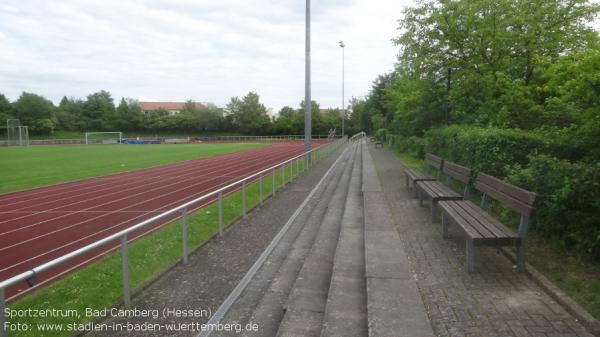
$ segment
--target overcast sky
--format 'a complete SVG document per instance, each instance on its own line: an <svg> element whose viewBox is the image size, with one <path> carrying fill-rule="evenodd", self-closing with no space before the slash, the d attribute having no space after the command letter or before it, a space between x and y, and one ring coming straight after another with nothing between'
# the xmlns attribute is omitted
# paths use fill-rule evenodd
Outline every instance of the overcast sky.
<svg viewBox="0 0 600 337"><path fill-rule="evenodd" d="M99 90L109 90L117 100L124 96L142 100L181 101L188 99L225 105L232 96L242 96L251 91L257 92L266 106L278 109L285 105L297 106L304 96L304 0L285 1L255 0L185 0L175 1L107 0L63 0L59 1L3 0L0 4L0 91L13 101L24 91L38 93L58 103L63 96L82 97ZM397 34L397 22L405 6L412 4L412 0L312 0L312 97L324 107L338 107L341 103L341 51L337 41L344 40L346 47L346 98L366 95L375 76L393 69L398 50L390 41Z"/></svg>

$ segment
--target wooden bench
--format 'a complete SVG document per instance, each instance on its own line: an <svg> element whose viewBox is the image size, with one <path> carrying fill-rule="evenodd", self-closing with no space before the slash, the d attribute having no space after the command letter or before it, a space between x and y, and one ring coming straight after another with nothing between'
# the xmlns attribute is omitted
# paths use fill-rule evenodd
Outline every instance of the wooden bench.
<svg viewBox="0 0 600 337"><path fill-rule="evenodd" d="M382 149L383 147L383 142L378 140L378 141L375 142L375 147L376 149L379 145Z"/></svg>
<svg viewBox="0 0 600 337"><path fill-rule="evenodd" d="M417 196L416 183L419 181L431 181L436 180L436 178L427 173L423 172L419 170L409 169L404 169L406 189L413 188L415 192L415 196ZM435 169L438 174L442 169L444 160L442 158L429 153L425 157L426 163L431 167Z"/></svg>
<svg viewBox="0 0 600 337"><path fill-rule="evenodd" d="M423 206L423 199L426 198L431 201L431 219L433 223L436 219L437 212L437 202L444 200L457 200L468 199L469 195L469 186L472 176L472 170L468 168L445 160L443 164L442 172L448 182L456 180L464 184L463 195L459 194L439 181L433 181L429 180L425 181L418 181L416 184L416 188L420 206Z"/></svg>
<svg viewBox="0 0 600 337"><path fill-rule="evenodd" d="M370 137L370 141L373 142L377 141L376 140L376 138L374 137Z"/></svg>
<svg viewBox="0 0 600 337"><path fill-rule="evenodd" d="M473 203L465 200L438 201L438 205L442 213L442 224L444 237L448 236L447 226L450 221L459 226L466 236L466 272L474 272L474 247L479 245L498 246L515 245L517 249L517 271L522 272L525 268L525 256L526 240L530 216L533 210L536 197L535 193L530 192L488 175L480 172L475 182L475 188L483 194L480 208ZM507 227L491 216L487 211L489 198L496 200L521 215L518 233Z"/></svg>

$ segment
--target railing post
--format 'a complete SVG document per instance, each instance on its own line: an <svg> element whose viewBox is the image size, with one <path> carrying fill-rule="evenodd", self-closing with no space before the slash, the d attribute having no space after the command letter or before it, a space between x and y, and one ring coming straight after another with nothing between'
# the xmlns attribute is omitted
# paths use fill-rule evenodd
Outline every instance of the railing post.
<svg viewBox="0 0 600 337"><path fill-rule="evenodd" d="M223 199L222 190L218 195L218 219L219 231L219 235L222 236L223 234Z"/></svg>
<svg viewBox="0 0 600 337"><path fill-rule="evenodd" d="M299 166L300 159L296 159L296 176L298 177L300 175Z"/></svg>
<svg viewBox="0 0 600 337"><path fill-rule="evenodd" d="M245 179L242 183L242 215L245 219L247 210L246 207L246 182Z"/></svg>
<svg viewBox="0 0 600 337"><path fill-rule="evenodd" d="M289 179L291 183L292 182L293 176L293 163L291 160L289 164L290 166L290 175Z"/></svg>
<svg viewBox="0 0 600 337"><path fill-rule="evenodd" d="M130 287L129 268L128 253L127 240L127 236L123 235L121 238L121 251L123 286L123 299L125 307L129 307L131 299L130 296Z"/></svg>
<svg viewBox="0 0 600 337"><path fill-rule="evenodd" d="M0 337L7 337L8 333L6 329L5 328L6 319L5 312L6 307L5 290L4 288L0 288Z"/></svg>
<svg viewBox="0 0 600 337"><path fill-rule="evenodd" d="M282 180L282 187L285 186L285 164L281 166Z"/></svg>
<svg viewBox="0 0 600 337"><path fill-rule="evenodd" d="M272 171L272 196L274 196L276 192L276 185L275 187L276 182L275 175L275 168L273 168Z"/></svg>
<svg viewBox="0 0 600 337"><path fill-rule="evenodd" d="M182 254L183 254L182 258L183 264L187 264L188 262L188 212L187 208L184 208L182 212L182 247L183 251Z"/></svg>
<svg viewBox="0 0 600 337"><path fill-rule="evenodd" d="M263 204L263 178L262 174L263 173L259 174L259 202L262 207Z"/></svg>

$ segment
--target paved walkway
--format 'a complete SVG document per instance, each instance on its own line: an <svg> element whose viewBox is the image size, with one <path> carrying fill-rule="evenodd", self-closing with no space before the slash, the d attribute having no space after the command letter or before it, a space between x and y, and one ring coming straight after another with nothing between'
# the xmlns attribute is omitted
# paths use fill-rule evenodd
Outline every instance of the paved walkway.
<svg viewBox="0 0 600 337"><path fill-rule="evenodd" d="M424 302L432 325L437 336L517 336L521 337L591 336L579 323L527 276L513 272L512 263L495 249L488 247L477 247L475 274L466 275L464 267L465 253L465 243L456 227L450 226L450 239L442 239L441 223L430 223L429 208L419 207L418 202L404 187L404 179L400 161L386 149L375 149L370 148L386 198L393 214L403 247L410 260L419 291Z"/></svg>

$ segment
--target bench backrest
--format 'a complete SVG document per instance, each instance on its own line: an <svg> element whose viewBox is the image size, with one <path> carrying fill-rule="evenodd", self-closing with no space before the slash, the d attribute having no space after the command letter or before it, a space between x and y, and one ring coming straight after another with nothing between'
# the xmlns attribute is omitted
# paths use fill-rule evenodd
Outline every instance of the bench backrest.
<svg viewBox="0 0 600 337"><path fill-rule="evenodd" d="M442 169L443 163L444 162L442 158L438 156L434 155L428 152L425 156L425 160L428 165L439 171Z"/></svg>
<svg viewBox="0 0 600 337"><path fill-rule="evenodd" d="M536 194L520 188L486 174L479 172L475 184L475 188L484 194L484 203L486 203L486 198L488 196L498 201L525 217L529 217L534 207L533 205L536 198Z"/></svg>
<svg viewBox="0 0 600 337"><path fill-rule="evenodd" d="M459 181L467 185L470 181L472 173L472 170L468 168L448 161L444 161L443 168L443 173L447 176Z"/></svg>

